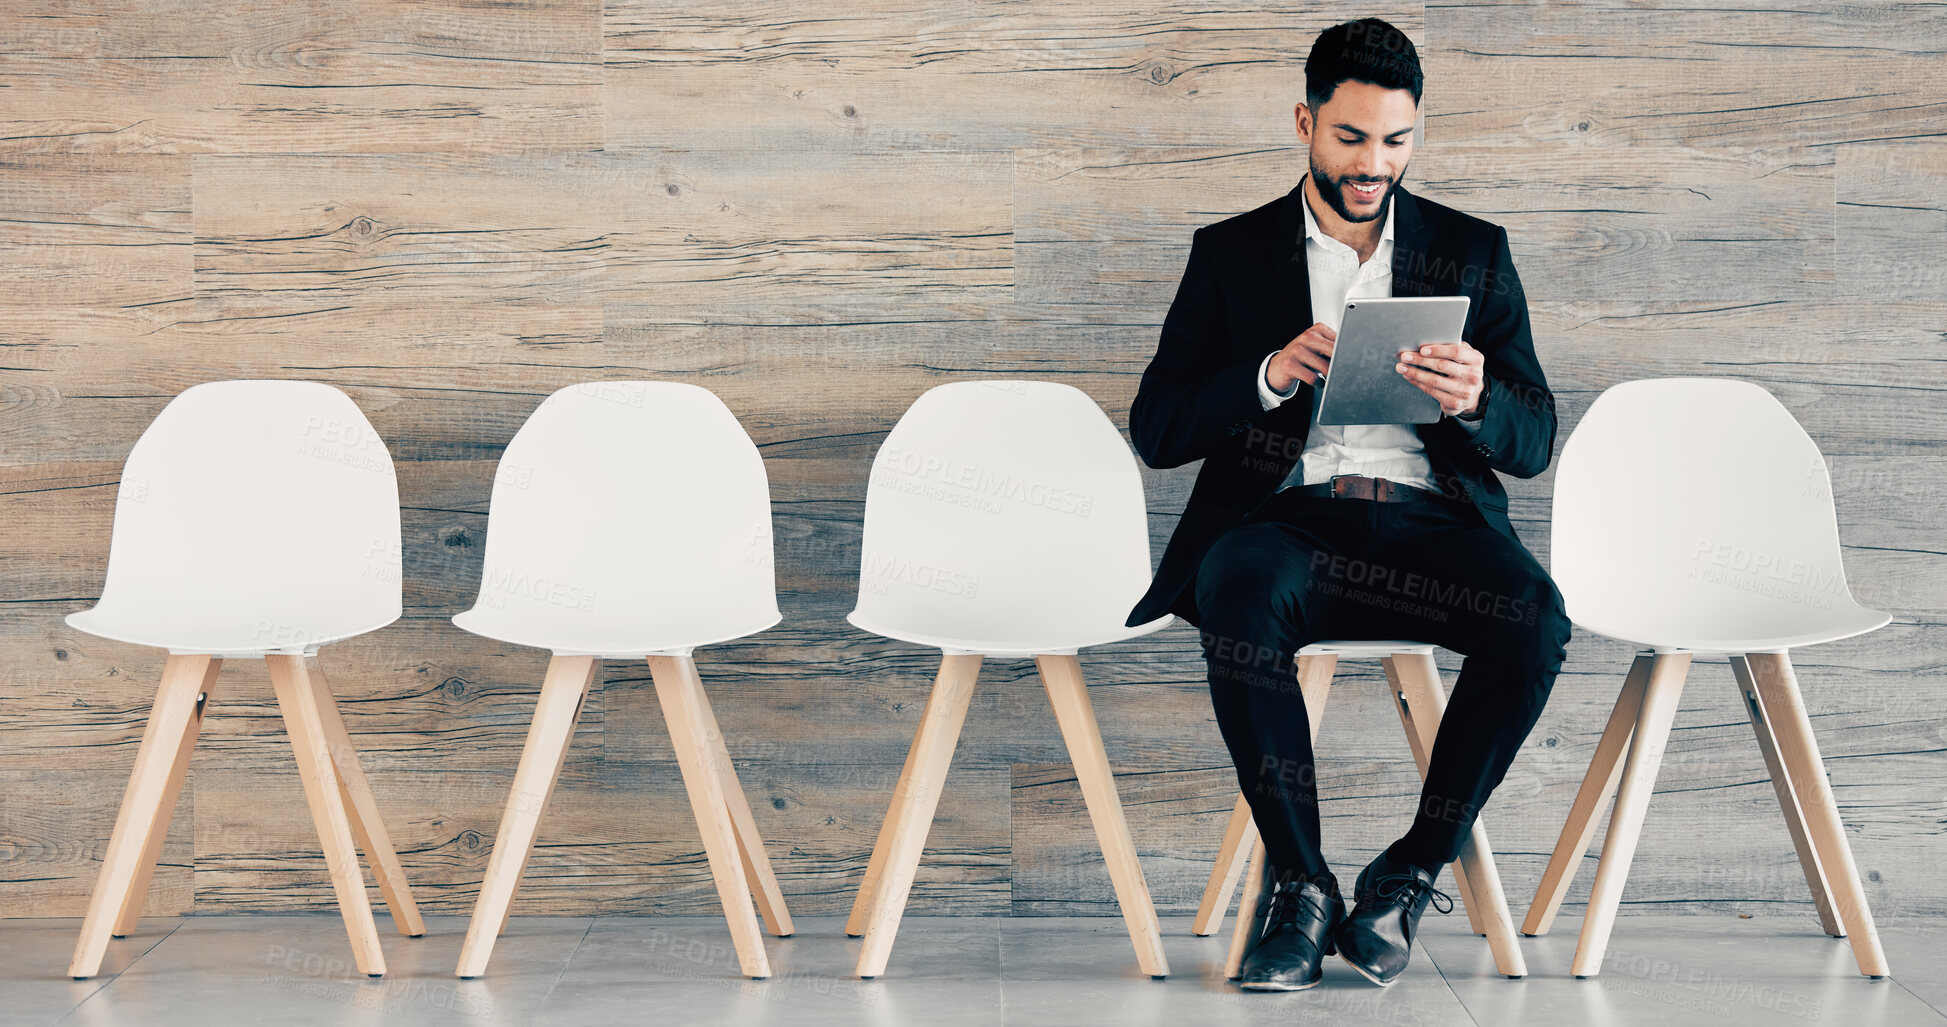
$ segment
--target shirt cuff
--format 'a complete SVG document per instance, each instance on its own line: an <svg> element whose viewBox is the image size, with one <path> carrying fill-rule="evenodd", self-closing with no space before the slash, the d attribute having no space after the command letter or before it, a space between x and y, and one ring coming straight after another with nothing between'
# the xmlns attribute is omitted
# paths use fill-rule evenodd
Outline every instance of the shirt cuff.
<svg viewBox="0 0 1947 1027"><path fill-rule="evenodd" d="M1268 383L1268 367L1271 360L1279 351L1274 351L1266 355L1261 363L1257 376L1257 390L1261 405L1267 411L1274 409L1296 394L1299 383L1294 381L1288 392L1279 393L1271 389Z"/></svg>

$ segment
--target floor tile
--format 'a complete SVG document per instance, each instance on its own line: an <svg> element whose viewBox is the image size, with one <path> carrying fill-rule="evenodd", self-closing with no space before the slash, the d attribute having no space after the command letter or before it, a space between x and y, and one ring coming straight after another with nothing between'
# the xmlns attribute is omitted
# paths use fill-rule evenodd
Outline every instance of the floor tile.
<svg viewBox="0 0 1947 1027"><path fill-rule="evenodd" d="M341 919L330 915L149 918L132 938L111 943L101 976L82 983L65 978L79 920L0 920L0 1020L7 1024L358 1025L550 1024L831 1025L882 1027L920 1023L950 1027L1227 1024L1542 1025L1947 1024L1946 920L1882 920L1879 931L1894 978L1877 982L1858 975L1847 941L1825 937L1812 916L1648 915L1618 917L1600 975L1583 981L1567 975L1581 920L1565 915L1546 937L1520 940L1530 973L1521 981L1502 978L1485 943L1459 913L1425 918L1412 964L1395 984L1382 990L1331 956L1321 985L1298 993L1246 993L1221 976L1230 932L1200 939L1189 934L1189 917L1161 918L1169 976L1158 981L1141 972L1121 918L905 917L886 974L870 982L852 976L862 941L843 936L843 916L800 917L793 938L764 938L772 975L761 981L742 976L722 917L516 918L496 946L486 977L470 982L452 977L467 918L429 917L427 937L403 939L381 918L388 973L376 981L356 972Z"/></svg>
<svg viewBox="0 0 1947 1027"><path fill-rule="evenodd" d="M844 936L845 917L794 917L797 933L789 938L764 937L772 976L762 981L743 977L722 917L611 918L600 920L546 1005L540 1022L554 1024L639 1024L647 1012L685 1024L901 1024L934 1021L943 1010L952 1016L941 1023L1000 1024L999 917L907 917L902 920L886 974L868 982L853 976L862 940Z"/></svg>
<svg viewBox="0 0 1947 1027"><path fill-rule="evenodd" d="M0 1006L6 1022L27 1025L53 1024L122 973L128 966L179 927L181 917L151 917L143 919L132 936L110 942L98 975L79 982L68 976L68 964L79 937L81 918L17 919L0 920L0 975Z"/></svg>
<svg viewBox="0 0 1947 1027"><path fill-rule="evenodd" d="M461 981L453 975L468 919L461 917L427 917L427 935L414 939L396 934L388 918L380 917L381 941L389 972L382 978L369 978L355 969L343 920L333 915L191 917L110 983L78 1006L62 1023L111 1025L185 1023L247 1024L258 1027L286 1024L474 1024L531 1021L591 925L588 918L518 918L497 944L487 977Z"/></svg>
<svg viewBox="0 0 1947 1027"><path fill-rule="evenodd" d="M1847 941L1824 936L1815 917L1741 917L1728 915L1619 915L1605 949L1600 973L1580 980L1569 974L1581 927L1581 917L1561 915L1546 936L1520 939L1530 976L1516 982L1499 976L1484 939L1470 933L1463 919L1425 932L1421 941L1469 1012L1480 1023L1533 1023L1570 1022L1587 1025L1696 1022L1723 1025L1840 1022L1850 1024L1944 1024L1947 1019L1895 980L1874 980L1860 975ZM1889 952L1896 977L1904 971Z"/></svg>
<svg viewBox="0 0 1947 1027"><path fill-rule="evenodd" d="M1308 1022L1342 1024L1408 1024L1473 1026L1457 997L1430 965L1413 966L1390 988L1376 987L1335 956L1326 959L1323 981L1314 988L1290 993L1245 992L1223 976L1232 925L1228 920L1214 936L1200 938L1190 934L1190 917L1163 917L1160 924L1170 975L1160 982L1141 973L1127 929L1120 918L1016 918L1004 920L1001 931L1006 1024L1015 1025L1110 1023L1123 1027L1209 1023L1242 1024Z"/></svg>

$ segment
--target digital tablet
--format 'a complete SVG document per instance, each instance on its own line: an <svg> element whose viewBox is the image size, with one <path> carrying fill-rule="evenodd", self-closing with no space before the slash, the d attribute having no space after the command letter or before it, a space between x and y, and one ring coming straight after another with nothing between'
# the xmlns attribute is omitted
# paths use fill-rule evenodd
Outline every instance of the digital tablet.
<svg viewBox="0 0 1947 1027"><path fill-rule="evenodd" d="M1347 302L1320 397L1317 419L1319 424L1340 425L1433 423L1443 416L1438 402L1395 370L1399 351L1431 343L1460 342L1471 300L1464 296L1363 298Z"/></svg>

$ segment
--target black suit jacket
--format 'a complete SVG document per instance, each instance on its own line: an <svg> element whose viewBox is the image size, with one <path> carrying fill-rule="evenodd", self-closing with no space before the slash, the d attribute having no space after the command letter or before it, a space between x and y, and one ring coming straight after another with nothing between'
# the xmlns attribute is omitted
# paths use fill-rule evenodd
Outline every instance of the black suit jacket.
<svg viewBox="0 0 1947 1027"><path fill-rule="evenodd" d="M1191 496L1150 588L1128 617L1130 627L1172 612L1198 625L1193 589L1197 567L1214 541L1275 491L1301 456L1310 427L1313 388L1306 383L1274 410L1264 411L1256 390L1259 364L1317 321L1311 309L1301 183L1282 198L1195 231L1186 269L1130 411L1129 428L1138 455L1153 468L1170 468L1203 459ZM1393 296L1466 295L1473 297L1461 337L1484 354L1486 386L1484 421L1473 435L1449 417L1416 427L1442 493L1471 501L1494 528L1516 537L1507 515L1507 495L1495 471L1529 479L1547 469L1557 427L1554 402L1534 353L1526 302L1504 228L1409 193L1402 184L1394 192Z"/></svg>

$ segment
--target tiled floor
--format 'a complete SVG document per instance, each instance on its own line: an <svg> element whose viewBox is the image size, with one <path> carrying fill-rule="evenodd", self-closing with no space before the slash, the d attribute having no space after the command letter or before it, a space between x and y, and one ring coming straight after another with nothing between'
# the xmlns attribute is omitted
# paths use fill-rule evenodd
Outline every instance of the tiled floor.
<svg viewBox="0 0 1947 1027"><path fill-rule="evenodd" d="M385 935L389 974L376 981L354 972L342 922L331 916L150 918L133 937L113 943L100 977L79 983L64 976L77 920L0 920L0 1024L243 1024L315 1024L941 1024L1168 1025L1302 1023L1412 1025L1947 1024L1947 923L1886 920L1879 928L1895 978L1877 982L1859 976L1846 942L1823 937L1814 920L1689 916L1619 917L1600 977L1577 981L1566 975L1580 921L1564 916L1548 937L1522 940L1531 976L1518 982L1498 975L1483 940L1467 932L1465 917L1428 914L1413 965L1392 988L1373 987L1333 957L1321 987L1300 993L1243 993L1221 977L1228 922L1219 937L1193 938L1184 917L1163 919L1172 976L1159 982L1139 973L1120 919L905 918L886 976L865 982L850 975L860 942L842 936L842 917L799 917L794 938L767 938L774 977L759 982L740 977L721 918L518 918L497 945L487 977L463 982L451 976L466 922L461 917L432 917L424 939Z"/></svg>

